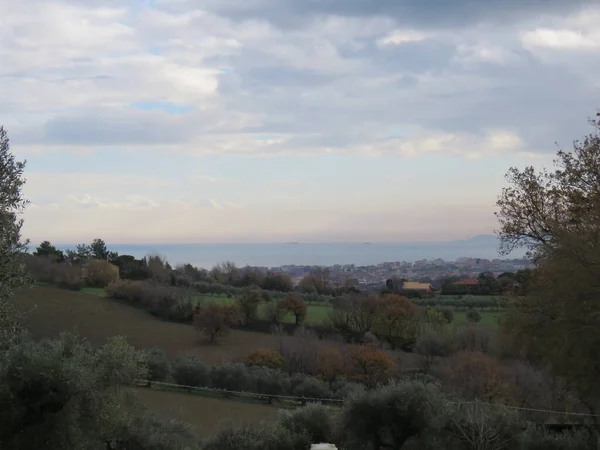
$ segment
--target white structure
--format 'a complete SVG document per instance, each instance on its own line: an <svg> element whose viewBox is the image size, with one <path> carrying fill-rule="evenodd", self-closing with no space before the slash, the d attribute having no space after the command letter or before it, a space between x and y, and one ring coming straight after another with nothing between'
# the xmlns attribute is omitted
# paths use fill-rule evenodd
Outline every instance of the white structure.
<svg viewBox="0 0 600 450"><path fill-rule="evenodd" d="M333 444L323 443L319 443L317 444L312 444L310 450L337 450L337 447Z"/></svg>

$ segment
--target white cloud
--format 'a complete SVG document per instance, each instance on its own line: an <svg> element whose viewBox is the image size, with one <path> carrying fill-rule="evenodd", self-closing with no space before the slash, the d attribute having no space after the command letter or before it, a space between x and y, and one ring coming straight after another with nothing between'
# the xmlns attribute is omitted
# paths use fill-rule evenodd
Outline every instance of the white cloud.
<svg viewBox="0 0 600 450"><path fill-rule="evenodd" d="M560 50L581 50L596 49L600 48L600 32L590 33L586 33L579 30L565 29L558 29L540 28L535 30L524 33L522 39L524 47L545 47Z"/></svg>
<svg viewBox="0 0 600 450"><path fill-rule="evenodd" d="M408 158L413 158L424 155L459 156L474 158L506 152L516 152L523 148L523 142L517 134L511 131L503 130L493 130L481 135L475 135L463 133L448 133L432 131L422 131L411 137L405 138L395 137L382 140L374 144L357 146L355 150L360 153L371 155L391 154Z"/></svg>
<svg viewBox="0 0 600 450"><path fill-rule="evenodd" d="M413 30L396 30L391 33L385 37L378 40L378 44L383 45L400 45L413 42L420 42L431 37L431 34Z"/></svg>

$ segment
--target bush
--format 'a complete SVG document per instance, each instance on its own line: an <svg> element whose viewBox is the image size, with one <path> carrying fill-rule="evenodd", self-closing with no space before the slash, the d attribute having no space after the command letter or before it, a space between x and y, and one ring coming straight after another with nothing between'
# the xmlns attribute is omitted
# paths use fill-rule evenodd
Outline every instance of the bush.
<svg viewBox="0 0 600 450"><path fill-rule="evenodd" d="M549 431L540 426L534 425L529 425L520 437L520 442L522 450L596 450L597 446L591 441L589 433L585 430L565 431L558 433Z"/></svg>
<svg viewBox="0 0 600 450"><path fill-rule="evenodd" d="M295 434L282 427L265 425L267 426L237 428L229 427L220 431L217 435L209 439L203 450L307 450L311 445L310 437L306 434Z"/></svg>
<svg viewBox="0 0 600 450"><path fill-rule="evenodd" d="M80 290L84 285L81 275L81 267L67 262L62 262L58 263L46 257L32 256L28 254L24 261L33 279L37 282L42 282L52 284L62 288L73 290Z"/></svg>
<svg viewBox="0 0 600 450"><path fill-rule="evenodd" d="M312 377L305 377L302 381L293 388L292 393L294 396L301 397L305 397L311 399L325 399L332 398L331 392L327 383Z"/></svg>
<svg viewBox="0 0 600 450"><path fill-rule="evenodd" d="M146 309L152 314L166 320L174 320L180 322L191 322L195 307L191 297L190 297L184 289L164 285L151 281L141 281L120 280L109 283L105 290L108 296Z"/></svg>
<svg viewBox="0 0 600 450"><path fill-rule="evenodd" d="M498 345L496 332L489 327L478 325L480 326L468 325L458 328L454 336L454 344L453 346L455 351L472 351L490 354L496 354Z"/></svg>
<svg viewBox="0 0 600 450"><path fill-rule="evenodd" d="M435 358L449 356L452 352L452 341L446 336L440 334L432 330L428 330L417 342L414 348L414 352L425 357L425 361L426 367L429 367L433 362Z"/></svg>
<svg viewBox="0 0 600 450"><path fill-rule="evenodd" d="M246 359L246 365L251 366L262 366L271 368L276 369L281 369L284 363L283 359L281 355L277 350L273 349L258 349L249 353Z"/></svg>
<svg viewBox="0 0 600 450"><path fill-rule="evenodd" d="M312 443L328 442L332 442L337 439L334 434L335 425L332 416L338 412L336 411L317 403L313 403L306 406L290 411L282 410L279 412L280 416L279 420L281 427L288 430L295 435L308 435Z"/></svg>
<svg viewBox="0 0 600 450"><path fill-rule="evenodd" d="M165 354L163 350L158 348L152 348L147 353L148 379L152 381L165 381L168 377L171 370L170 363Z"/></svg>
<svg viewBox="0 0 600 450"><path fill-rule="evenodd" d="M290 380L285 374L278 370L254 366L249 369L249 373L252 378L252 382L254 387L253 391L260 394L266 394L266 395L270 404L274 398L270 396L284 395L288 393L290 389Z"/></svg>
<svg viewBox="0 0 600 450"><path fill-rule="evenodd" d="M347 439L353 442L361 442L364 448L381 448L384 440L387 447L401 449L408 439L430 440L443 434L443 430L449 422L451 405L437 384L413 380L402 380L371 391L359 392L349 397L345 402L342 412L342 427L347 435Z"/></svg>
<svg viewBox="0 0 600 450"><path fill-rule="evenodd" d="M110 283L119 280L119 268L105 260L89 260L85 267L86 277L87 283L91 286L105 288Z"/></svg>
<svg viewBox="0 0 600 450"><path fill-rule="evenodd" d="M452 309L448 307L440 307L436 308L439 313L441 313L447 323L452 323L454 319L454 313Z"/></svg>
<svg viewBox="0 0 600 450"><path fill-rule="evenodd" d="M232 391L251 391L253 388L253 379L247 367L242 364L228 364L220 366L216 366L212 368L210 373L211 385L214 388Z"/></svg>
<svg viewBox="0 0 600 450"><path fill-rule="evenodd" d="M498 406L493 407L476 402L472 404L461 405L452 415L449 428L453 440L460 444L460 448L477 450L486 449L512 450L518 447L519 436L521 432L522 422L517 411Z"/></svg>
<svg viewBox="0 0 600 450"><path fill-rule="evenodd" d="M185 386L204 387L209 385L210 376L209 367L201 360L193 356L184 356L176 359L172 365L172 376L177 384Z"/></svg>
<svg viewBox="0 0 600 450"><path fill-rule="evenodd" d="M466 317L468 321L472 323L476 323L480 322L481 318L481 316L479 312L475 310L471 309L466 313Z"/></svg>
<svg viewBox="0 0 600 450"><path fill-rule="evenodd" d="M348 378L352 380L362 382L372 386L379 382L387 381L391 377L396 374L398 367L389 354L377 347L372 345L357 346L355 345L348 350L346 357L346 367Z"/></svg>

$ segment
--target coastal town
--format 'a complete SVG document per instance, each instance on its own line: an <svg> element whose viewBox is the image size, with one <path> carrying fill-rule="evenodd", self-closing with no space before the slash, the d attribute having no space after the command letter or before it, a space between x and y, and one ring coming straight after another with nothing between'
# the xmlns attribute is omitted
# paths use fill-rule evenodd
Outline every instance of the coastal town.
<svg viewBox="0 0 600 450"><path fill-rule="evenodd" d="M425 259L412 262L384 262L376 265L364 266L359 266L351 264L343 265L335 265L328 267L330 274L330 280L334 283L342 284L350 282L366 289L380 287L389 279L394 277L424 283L429 283L434 287L439 287L444 279L451 277L457 277L463 279L477 278L480 273L487 272L497 276L506 272L514 272L532 267L531 261L524 259L487 259L471 257L465 257L452 261L446 261L442 259L425 260ZM289 274L295 283L299 282L304 276L312 270L312 266L288 265L270 269L279 271Z"/></svg>

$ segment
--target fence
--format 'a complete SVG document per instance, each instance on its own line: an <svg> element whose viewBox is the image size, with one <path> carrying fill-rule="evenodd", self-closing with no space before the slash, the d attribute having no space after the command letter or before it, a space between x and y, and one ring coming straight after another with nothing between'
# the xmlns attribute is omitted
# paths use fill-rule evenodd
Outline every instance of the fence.
<svg viewBox="0 0 600 450"><path fill-rule="evenodd" d="M260 393L240 391L236 391L214 388L181 385L173 383L139 380L135 380L138 387L143 387L150 388L154 385L158 386L182 391L183 393L195 392L201 395L209 393L219 394L228 397L241 397L252 398L263 401L266 399L271 404L274 399L278 401L303 405L310 402L317 402L339 406L343 405L344 399L306 397ZM478 405L486 407L494 407L520 411L524 413L533 413L542 415L570 417L582 419L588 419L599 418L600 416L588 413L559 411L546 409L530 408L476 401L466 401L462 402L451 402L456 405Z"/></svg>

